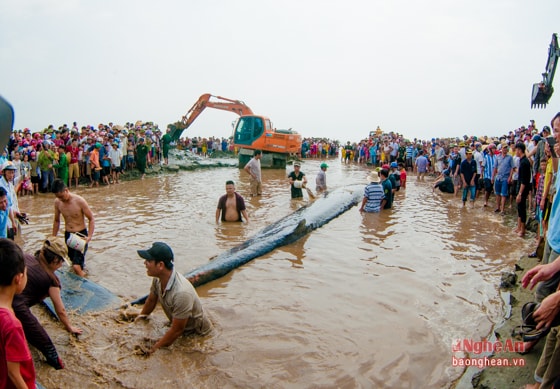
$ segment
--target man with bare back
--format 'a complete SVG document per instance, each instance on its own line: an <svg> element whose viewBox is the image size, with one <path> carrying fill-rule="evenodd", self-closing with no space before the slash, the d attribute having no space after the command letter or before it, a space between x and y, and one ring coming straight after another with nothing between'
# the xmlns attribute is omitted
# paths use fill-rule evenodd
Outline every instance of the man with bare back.
<svg viewBox="0 0 560 389"><path fill-rule="evenodd" d="M248 224L249 221L243 197L236 192L235 191L235 185L233 181L229 180L226 183L226 194L220 197L216 211L216 223L218 223L220 219L220 214L223 222L229 221L234 222L243 222L243 217Z"/></svg>
<svg viewBox="0 0 560 389"><path fill-rule="evenodd" d="M54 209L53 236L57 236L60 226L60 215L64 216L65 228L65 241L67 242L72 233L78 233L84 236L85 246L83 252L70 247L68 247L68 255L72 262L72 266L77 275L84 277L87 274L84 272L85 262L85 254L94 232L95 223L93 214L84 198L78 195L71 193L62 180L57 179L53 182L52 191L56 197L54 205ZM85 219L88 218L88 225L86 228Z"/></svg>

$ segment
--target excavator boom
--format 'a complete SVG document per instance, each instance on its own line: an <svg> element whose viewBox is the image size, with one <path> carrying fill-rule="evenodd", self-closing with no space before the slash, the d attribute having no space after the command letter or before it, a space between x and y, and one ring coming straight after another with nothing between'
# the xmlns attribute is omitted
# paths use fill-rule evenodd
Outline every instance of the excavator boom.
<svg viewBox="0 0 560 389"><path fill-rule="evenodd" d="M207 107L233 112L239 115L252 115L253 113L251 109L243 102L238 100L234 100L219 96L215 96L210 94L202 94L195 103L182 118L180 122L181 126L172 130L171 137L175 140L179 139L183 131L189 127L204 110ZM218 99L210 102L211 98Z"/></svg>
<svg viewBox="0 0 560 389"><path fill-rule="evenodd" d="M531 104L531 108L545 108L554 90L552 84L558 60L560 56L560 51L558 43L557 34L553 34L549 49L549 55L546 67L546 71L542 73L543 79L540 83L533 84Z"/></svg>

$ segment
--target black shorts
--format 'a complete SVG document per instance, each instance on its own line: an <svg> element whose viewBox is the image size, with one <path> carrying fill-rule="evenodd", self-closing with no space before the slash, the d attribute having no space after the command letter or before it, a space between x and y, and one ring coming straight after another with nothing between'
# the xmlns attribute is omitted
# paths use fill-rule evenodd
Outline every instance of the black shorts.
<svg viewBox="0 0 560 389"><path fill-rule="evenodd" d="M477 175L478 179L476 182L477 190L481 191L485 189L484 179Z"/></svg>
<svg viewBox="0 0 560 389"><path fill-rule="evenodd" d="M493 184L491 180L492 179L486 178L483 179L484 183L484 188L486 192L491 193L492 193L493 189Z"/></svg>
<svg viewBox="0 0 560 389"><path fill-rule="evenodd" d="M109 166L103 166L101 172L101 177L104 177L110 175L111 171L111 167Z"/></svg>
<svg viewBox="0 0 560 389"><path fill-rule="evenodd" d="M475 186L476 190L481 190L483 187L483 183L481 183L481 178L480 180L481 175L479 174L475 174Z"/></svg>
<svg viewBox="0 0 560 389"><path fill-rule="evenodd" d="M73 265L79 265L83 271L85 264L85 254L87 251L88 247L87 243L86 245L83 253L81 252L68 247L68 255ZM87 237L88 233L86 228L83 230L78 232L81 234ZM65 232L65 242L67 241L70 236L71 232Z"/></svg>
<svg viewBox="0 0 560 389"><path fill-rule="evenodd" d="M518 180L512 180L512 182L509 186L509 192L510 196L516 197L519 191L519 187Z"/></svg>
<svg viewBox="0 0 560 389"><path fill-rule="evenodd" d="M31 183L35 184L39 184L41 181L40 177L38 176L31 176Z"/></svg>

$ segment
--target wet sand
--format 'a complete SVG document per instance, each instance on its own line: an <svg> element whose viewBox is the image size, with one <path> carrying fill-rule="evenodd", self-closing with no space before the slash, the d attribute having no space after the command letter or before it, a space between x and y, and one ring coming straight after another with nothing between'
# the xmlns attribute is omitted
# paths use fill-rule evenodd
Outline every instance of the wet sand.
<svg viewBox="0 0 560 389"><path fill-rule="evenodd" d="M82 387L149 388L158 386L207 388L222 387L313 387L370 388L418 387L453 388L464 369L451 367L451 341L460 338L484 339L503 318L505 309L498 287L501 271L511 268L521 254L529 251L531 240L511 237L511 217L500 218L477 203L475 209L464 209L459 199L432 192L429 180L419 184L410 176L407 189L398 193L394 212L361 216L356 207L296 243L280 248L197 290L217 329L208 337L183 337L173 346L147 359L135 354L137 346L166 332L164 315L158 311L146 325L128 323L116 310L81 316L71 313L71 320L84 328L85 334L77 339L69 336L60 326L37 309L68 368L56 372L35 355L39 381L48 387L74 388L77 381ZM248 195L248 178L236 168L215 168L158 176L101 188L72 190L85 197L96 215L96 232L86 259L91 279L113 291L125 302L146 294L151 282L135 252L157 240L169 242L177 255L177 270L184 273L241 242L264 227L296 210L310 199L299 202L290 201L285 171L264 170L264 196L246 200L251 221L248 225L214 223L214 211L227 179L236 181L239 194ZM20 199L20 208L30 214L31 224L24 227L25 249L31 253L52 227L52 196ZM331 188L358 183L365 184L366 168L330 160L326 181ZM305 161L302 169L313 183L320 161Z"/></svg>

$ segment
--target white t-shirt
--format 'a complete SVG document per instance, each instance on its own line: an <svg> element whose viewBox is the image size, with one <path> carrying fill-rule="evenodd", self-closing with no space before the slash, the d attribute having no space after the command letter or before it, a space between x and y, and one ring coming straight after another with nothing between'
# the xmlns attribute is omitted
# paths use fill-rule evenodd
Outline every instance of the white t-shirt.
<svg viewBox="0 0 560 389"><path fill-rule="evenodd" d="M474 151L473 156L473 157L476 162L477 172L478 175L482 174L482 165L484 161L483 154L478 151Z"/></svg>
<svg viewBox="0 0 560 389"><path fill-rule="evenodd" d="M245 166L249 166L249 171L256 177L257 181L261 182L261 168L260 159L257 159L253 157Z"/></svg>

